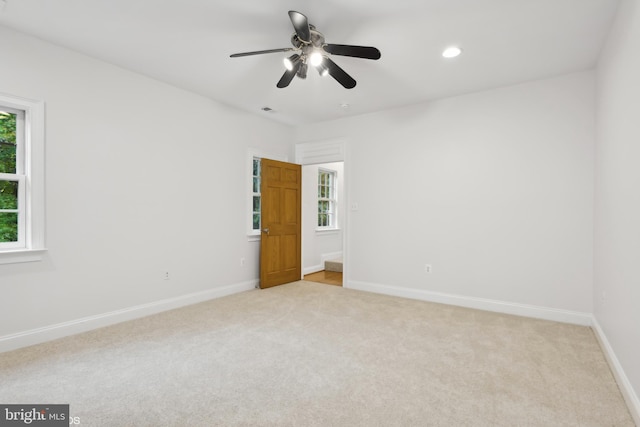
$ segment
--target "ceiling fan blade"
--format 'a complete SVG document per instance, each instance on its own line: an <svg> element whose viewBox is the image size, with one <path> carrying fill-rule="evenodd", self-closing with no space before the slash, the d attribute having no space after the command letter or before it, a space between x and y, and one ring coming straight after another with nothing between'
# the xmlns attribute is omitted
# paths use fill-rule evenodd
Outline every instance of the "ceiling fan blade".
<svg viewBox="0 0 640 427"><path fill-rule="evenodd" d="M330 58L325 58L324 61L328 69L328 73L344 87L348 89L351 89L356 86L356 81L348 74L334 62Z"/></svg>
<svg viewBox="0 0 640 427"><path fill-rule="evenodd" d="M295 76L299 69L302 62L301 61L294 65L294 66L292 70L288 70L286 71L278 82L276 86L279 88L284 88L288 86L291 82Z"/></svg>
<svg viewBox="0 0 640 427"><path fill-rule="evenodd" d="M375 47L359 46L348 45L332 44L327 44L323 47L325 51L331 54L345 56L376 60L380 58L381 54L379 50Z"/></svg>
<svg viewBox="0 0 640 427"><path fill-rule="evenodd" d="M311 37L310 30L307 17L301 13L296 11L289 11L288 13L291 21L299 39L306 43L310 43Z"/></svg>
<svg viewBox="0 0 640 427"><path fill-rule="evenodd" d="M290 48L281 48L279 49L275 49L256 51L240 53L238 53L230 55L231 58L242 57L247 56L264 54L281 52L285 52L294 50L296 49Z"/></svg>

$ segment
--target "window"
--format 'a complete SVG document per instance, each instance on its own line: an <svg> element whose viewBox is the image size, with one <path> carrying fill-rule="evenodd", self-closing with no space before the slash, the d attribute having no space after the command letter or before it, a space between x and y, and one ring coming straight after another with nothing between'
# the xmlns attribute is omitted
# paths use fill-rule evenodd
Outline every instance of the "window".
<svg viewBox="0 0 640 427"><path fill-rule="evenodd" d="M42 259L37 252L44 250L44 103L0 94L0 263L24 262Z"/></svg>
<svg viewBox="0 0 640 427"><path fill-rule="evenodd" d="M284 162L288 161L288 157L252 148L247 148L246 169L245 175L249 181L245 184L246 198L246 217L245 224L247 236L249 241L259 241L261 234L261 159L271 159Z"/></svg>
<svg viewBox="0 0 640 427"><path fill-rule="evenodd" d="M25 221L26 217L25 190L26 178L24 172L23 150L24 146L24 111L9 108L0 106L0 249L16 248L25 247Z"/></svg>
<svg viewBox="0 0 640 427"><path fill-rule="evenodd" d="M253 156L252 163L252 230L260 231L261 219L261 196L260 192L261 190L261 159Z"/></svg>
<svg viewBox="0 0 640 427"><path fill-rule="evenodd" d="M331 170L319 169L318 174L318 228L323 229L330 229L337 228L337 220L336 209L337 205L336 184L336 172Z"/></svg>

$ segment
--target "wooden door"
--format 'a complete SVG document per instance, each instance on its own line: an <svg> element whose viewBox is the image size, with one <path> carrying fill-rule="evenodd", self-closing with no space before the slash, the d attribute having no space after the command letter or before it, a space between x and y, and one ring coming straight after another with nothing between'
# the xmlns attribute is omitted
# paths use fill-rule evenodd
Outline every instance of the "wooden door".
<svg viewBox="0 0 640 427"><path fill-rule="evenodd" d="M261 224L260 287L265 288L301 280L301 166L293 164L265 159L261 159Z"/></svg>

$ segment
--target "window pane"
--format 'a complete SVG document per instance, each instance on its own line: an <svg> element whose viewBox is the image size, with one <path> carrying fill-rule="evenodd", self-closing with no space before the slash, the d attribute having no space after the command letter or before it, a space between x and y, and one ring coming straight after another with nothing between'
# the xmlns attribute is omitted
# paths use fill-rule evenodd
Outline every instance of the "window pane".
<svg viewBox="0 0 640 427"><path fill-rule="evenodd" d="M0 110L0 173L16 173L16 115Z"/></svg>
<svg viewBox="0 0 640 427"><path fill-rule="evenodd" d="M252 198L252 230L260 230L261 214L261 197L259 196L261 183L260 184L261 166L261 159L254 157L252 160L252 191L254 194Z"/></svg>
<svg viewBox="0 0 640 427"><path fill-rule="evenodd" d="M0 212L0 242L16 242L18 239L18 213L4 213Z"/></svg>
<svg viewBox="0 0 640 427"><path fill-rule="evenodd" d="M14 181L4 181L0 181L0 209L18 209L18 182Z"/></svg>

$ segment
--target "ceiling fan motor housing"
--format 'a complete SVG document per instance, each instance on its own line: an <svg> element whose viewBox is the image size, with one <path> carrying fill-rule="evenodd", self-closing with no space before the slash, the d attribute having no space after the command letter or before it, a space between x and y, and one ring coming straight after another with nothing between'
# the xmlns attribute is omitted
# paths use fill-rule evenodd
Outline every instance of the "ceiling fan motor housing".
<svg viewBox="0 0 640 427"><path fill-rule="evenodd" d="M294 33L291 38L291 42L294 48L302 50L302 56L305 63L308 56L315 51L322 52L322 49L325 44L325 38L323 34L318 31L310 24L310 41L306 42L300 39L298 35Z"/></svg>

